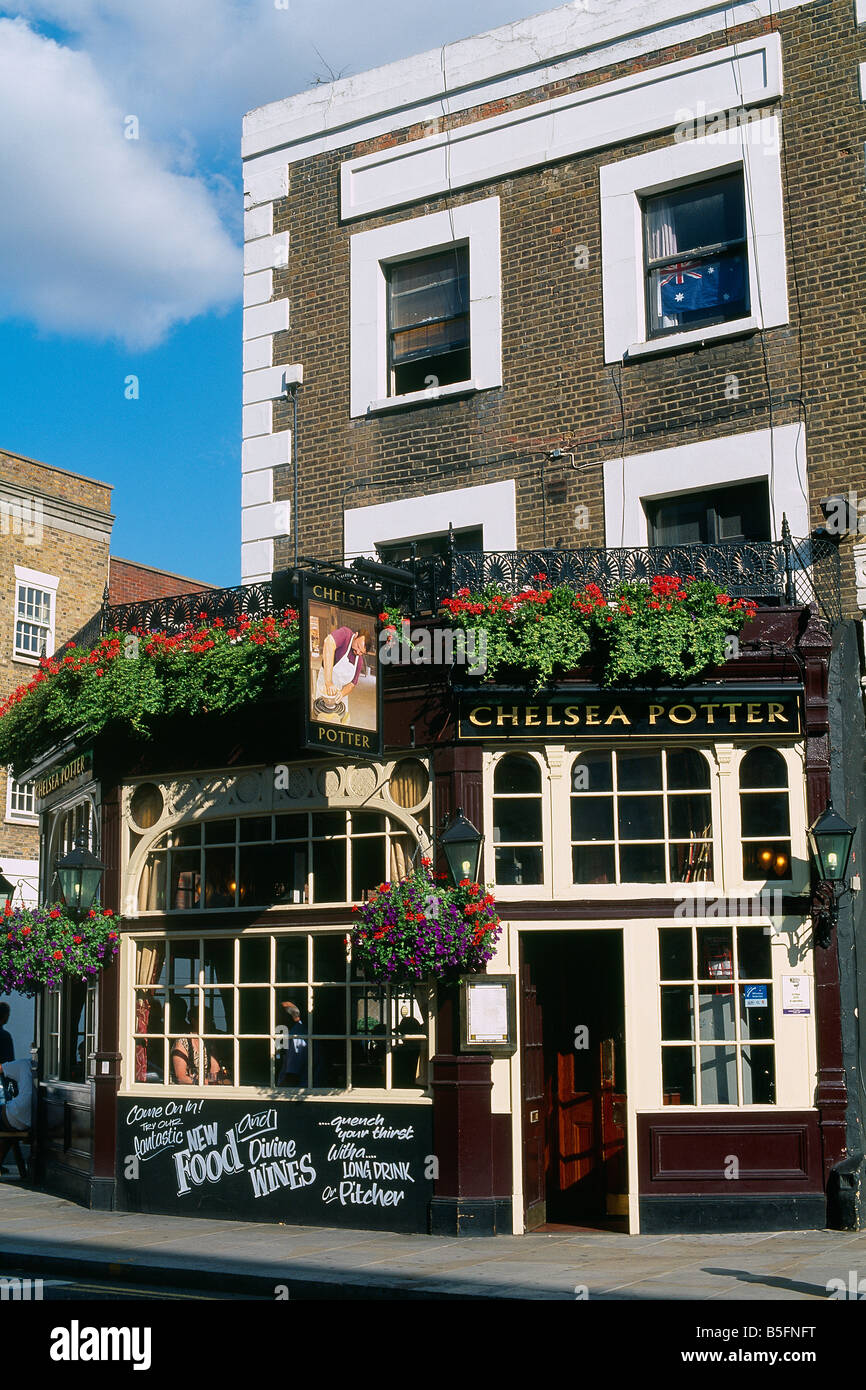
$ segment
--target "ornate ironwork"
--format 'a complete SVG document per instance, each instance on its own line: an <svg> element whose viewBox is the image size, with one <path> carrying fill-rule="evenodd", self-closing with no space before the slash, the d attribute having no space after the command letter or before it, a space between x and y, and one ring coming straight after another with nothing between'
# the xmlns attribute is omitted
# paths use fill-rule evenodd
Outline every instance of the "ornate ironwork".
<svg viewBox="0 0 866 1390"><path fill-rule="evenodd" d="M350 582L354 578L379 590L383 604L409 605L416 616L438 612L441 600L466 587L476 592L493 583L513 592L536 583L536 575L544 574L549 584L566 584L578 591L595 582L605 592L622 582L648 579L657 574L692 575L713 580L735 597L749 597L765 603L817 605L832 627L842 619L839 548L833 541L819 538L792 539L785 521L780 542L736 542L629 548L538 549L503 552L457 552L414 559L403 566L414 582L412 588L386 582L379 584L340 566L301 561L301 568L319 566ZM255 620L275 611L271 581L225 589L212 589L123 605L106 605L71 639L81 646L93 645L107 631L155 630L176 631L188 624L219 618L229 624L244 613Z"/></svg>

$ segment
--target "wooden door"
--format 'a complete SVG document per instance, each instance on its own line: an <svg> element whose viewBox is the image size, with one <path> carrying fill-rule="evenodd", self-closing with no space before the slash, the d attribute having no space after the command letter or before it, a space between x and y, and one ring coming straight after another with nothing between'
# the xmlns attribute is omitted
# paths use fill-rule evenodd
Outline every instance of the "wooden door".
<svg viewBox="0 0 866 1390"><path fill-rule="evenodd" d="M599 1058L599 1074L598 1159L603 1172L606 1211L609 1216L628 1216L627 1190L626 1095L616 1090L616 1039L607 1037L600 1043Z"/></svg>
<svg viewBox="0 0 866 1390"><path fill-rule="evenodd" d="M526 1230L533 1230L546 1222L546 1172L548 1163L547 1116L549 1100L546 1095L542 1016L535 983L532 978L531 969L524 956L523 942L521 938L520 957L522 1061L522 1115L524 1162L524 1221Z"/></svg>

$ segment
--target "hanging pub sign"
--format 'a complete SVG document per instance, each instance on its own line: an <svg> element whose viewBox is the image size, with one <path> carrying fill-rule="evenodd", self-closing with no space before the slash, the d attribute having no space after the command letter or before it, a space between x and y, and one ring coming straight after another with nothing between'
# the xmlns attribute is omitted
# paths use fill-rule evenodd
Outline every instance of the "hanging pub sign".
<svg viewBox="0 0 866 1390"><path fill-rule="evenodd" d="M372 590L310 573L302 575L301 608L302 677L304 696L304 746L322 751L376 759L383 755L382 674L378 658L377 629L381 598Z"/></svg>
<svg viewBox="0 0 866 1390"><path fill-rule="evenodd" d="M678 738L745 736L777 739L801 734L800 699L797 688L774 689L766 686L730 686L723 688L685 688L674 691L655 691L640 695L596 690L543 692L529 700L511 690L460 695L458 729L460 739L536 739L544 735L585 740L618 736Z"/></svg>

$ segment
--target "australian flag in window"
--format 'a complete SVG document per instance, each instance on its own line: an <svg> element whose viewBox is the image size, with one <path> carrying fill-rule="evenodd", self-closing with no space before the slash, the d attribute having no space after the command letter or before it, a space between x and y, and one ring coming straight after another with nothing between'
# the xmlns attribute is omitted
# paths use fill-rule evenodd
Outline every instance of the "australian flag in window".
<svg viewBox="0 0 866 1390"><path fill-rule="evenodd" d="M671 316L694 310L717 310L724 313L726 306L742 303L745 297L745 268L742 256L731 256L718 259L695 261L685 260L664 268L660 275L661 311L664 316Z"/></svg>

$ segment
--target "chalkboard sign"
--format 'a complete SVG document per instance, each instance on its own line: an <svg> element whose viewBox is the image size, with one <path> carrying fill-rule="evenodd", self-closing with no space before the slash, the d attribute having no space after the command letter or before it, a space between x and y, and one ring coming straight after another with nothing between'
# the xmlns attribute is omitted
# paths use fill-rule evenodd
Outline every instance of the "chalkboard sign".
<svg viewBox="0 0 866 1390"><path fill-rule="evenodd" d="M119 1103L117 1165L119 1202L129 1211L397 1231L427 1232L428 1203L433 1194L432 1109L429 1105L252 1101L160 1098L121 1099Z"/></svg>

